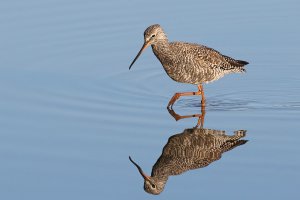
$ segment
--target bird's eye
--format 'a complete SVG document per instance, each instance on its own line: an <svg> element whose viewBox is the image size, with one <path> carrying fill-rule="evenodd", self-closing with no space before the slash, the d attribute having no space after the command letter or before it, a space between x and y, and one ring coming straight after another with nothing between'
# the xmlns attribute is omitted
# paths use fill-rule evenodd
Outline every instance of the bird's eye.
<svg viewBox="0 0 300 200"><path fill-rule="evenodd" d="M153 37L151 38L155 37L155 35L154 33L151 37Z"/></svg>
<svg viewBox="0 0 300 200"><path fill-rule="evenodd" d="M151 187L154 188L156 187L155 184L151 184Z"/></svg>

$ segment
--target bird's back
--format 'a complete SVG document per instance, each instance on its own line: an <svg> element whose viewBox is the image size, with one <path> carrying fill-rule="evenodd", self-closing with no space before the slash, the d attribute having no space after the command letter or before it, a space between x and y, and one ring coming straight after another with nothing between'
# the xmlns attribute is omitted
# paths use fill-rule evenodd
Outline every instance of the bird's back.
<svg viewBox="0 0 300 200"><path fill-rule="evenodd" d="M169 42L171 43L158 45L153 46L153 51L164 67L167 73L172 79L176 81L185 83L198 84L210 82L216 80L229 73L237 73L245 71L244 66L249 62L234 59L228 56L223 55L219 52L211 48L202 45L190 43L180 42Z"/></svg>

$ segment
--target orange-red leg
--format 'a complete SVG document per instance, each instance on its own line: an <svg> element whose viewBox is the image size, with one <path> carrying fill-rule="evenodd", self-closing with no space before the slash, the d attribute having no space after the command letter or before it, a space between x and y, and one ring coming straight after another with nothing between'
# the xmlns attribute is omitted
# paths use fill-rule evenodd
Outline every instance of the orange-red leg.
<svg viewBox="0 0 300 200"><path fill-rule="evenodd" d="M202 84L198 85L198 91L202 92L201 93L201 100L202 98L201 102L201 106L202 108L205 107L206 103L206 99L204 93L204 89L202 85L200 85Z"/></svg>
<svg viewBox="0 0 300 200"><path fill-rule="evenodd" d="M175 93L171 99L170 100L167 107L170 108L172 108L173 104L182 96L188 96L201 95L202 99L201 103L201 107L205 107L206 100L205 99L203 86L201 85L202 84L198 85L198 91L196 92L189 92Z"/></svg>
<svg viewBox="0 0 300 200"><path fill-rule="evenodd" d="M198 116L197 126L195 127L199 127L203 128L205 115L206 114L205 110L205 106L201 106L201 114L202 115Z"/></svg>
<svg viewBox="0 0 300 200"><path fill-rule="evenodd" d="M177 121L185 118L189 118L198 117L198 119L196 127L200 127L202 128L204 124L205 112L206 114L205 110L205 107L201 107L201 114L184 115L184 116L177 114L173 109L167 108L169 112L174 118Z"/></svg>

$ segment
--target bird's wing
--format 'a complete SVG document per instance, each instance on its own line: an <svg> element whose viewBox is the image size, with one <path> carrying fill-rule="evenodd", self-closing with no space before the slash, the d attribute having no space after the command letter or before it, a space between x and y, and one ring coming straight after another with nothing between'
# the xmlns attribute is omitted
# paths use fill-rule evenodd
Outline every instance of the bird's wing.
<svg viewBox="0 0 300 200"><path fill-rule="evenodd" d="M224 55L217 51L211 48L202 45L199 45L195 46L195 48L198 53L197 55L200 60L210 64L210 67L216 68L220 68L224 70L232 70L236 68L242 68L245 64L249 64L248 63L244 61L236 60L228 56Z"/></svg>
<svg viewBox="0 0 300 200"><path fill-rule="evenodd" d="M224 55L217 51L213 49L203 45L187 43L181 43L181 51L185 51L184 54L188 56L195 61L200 63L203 67L217 68L221 68L223 70L231 70L238 69L243 70L243 66L247 64L248 64L248 62L239 60L236 60L228 56Z"/></svg>

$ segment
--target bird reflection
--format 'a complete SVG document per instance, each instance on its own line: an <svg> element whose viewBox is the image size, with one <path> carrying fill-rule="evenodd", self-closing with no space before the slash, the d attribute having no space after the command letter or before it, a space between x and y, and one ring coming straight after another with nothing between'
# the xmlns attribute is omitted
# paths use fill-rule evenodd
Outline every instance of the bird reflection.
<svg viewBox="0 0 300 200"><path fill-rule="evenodd" d="M164 147L161 155L152 168L151 176L149 176L143 172L142 168L129 157L130 161L135 165L142 176L144 180L144 190L151 194L159 194L163 191L169 177L169 176L178 175L189 170L205 167L215 161L220 159L223 153L231 150L241 145L245 144L248 141L240 139L246 136L246 130L239 130L234 132L234 135L226 135L225 131L219 130L208 129L201 127L196 127L194 128L186 129L181 133L173 135L169 138L167 143Z"/></svg>

